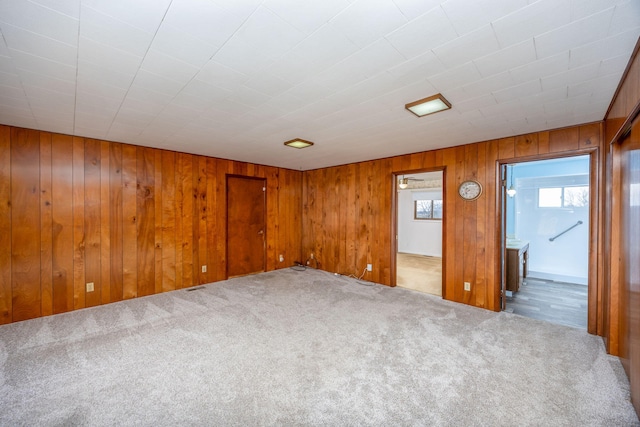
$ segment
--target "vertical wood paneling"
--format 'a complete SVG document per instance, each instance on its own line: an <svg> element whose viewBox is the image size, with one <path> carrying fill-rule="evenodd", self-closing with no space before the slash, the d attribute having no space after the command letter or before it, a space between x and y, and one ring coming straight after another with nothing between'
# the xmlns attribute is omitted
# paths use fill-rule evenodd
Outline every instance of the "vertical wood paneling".
<svg viewBox="0 0 640 427"><path fill-rule="evenodd" d="M350 274L356 271L359 275L368 262L374 264L374 271L364 277L385 284L390 284L394 281L390 275L391 255L391 213L392 174L414 169L445 168L445 196L443 286L443 298L493 310L500 310L500 250L498 213L496 209L498 177L497 161L526 158L551 151L566 154L600 145L600 138L591 124L578 127L506 138L427 152L303 172L303 251L305 255L312 252L319 256L322 269ZM483 185L484 191L480 198L474 201L464 201L457 194L459 184L468 179L476 179ZM471 292L464 291L464 281L471 282ZM565 136L573 140L569 142L560 141ZM579 144L578 136L581 131L583 143ZM587 146L586 139L591 139L592 144Z"/></svg>
<svg viewBox="0 0 640 427"><path fill-rule="evenodd" d="M123 212L123 299L133 298L138 296L137 290L138 282L138 264L137 259L138 255L137 244L137 161L136 146L122 145L122 178L123 192L122 190Z"/></svg>
<svg viewBox="0 0 640 427"><path fill-rule="evenodd" d="M73 196L73 142L70 136L54 134L52 142L52 201L52 241L53 295L53 313L60 313L69 311L74 309L74 247Z"/></svg>
<svg viewBox="0 0 640 427"><path fill-rule="evenodd" d="M207 191L207 159L203 156L198 156L195 160L194 166L197 166L197 175L195 179L194 186L196 184L194 201L196 202L197 219L194 230L197 231L197 250L194 257L197 255L197 262L194 260L194 277L198 278L196 284L200 284L207 283L207 273L203 273L201 267L208 264L208 242L207 238L208 226L208 211L207 200L208 196Z"/></svg>
<svg viewBox="0 0 640 427"><path fill-rule="evenodd" d="M123 208L123 189L122 170L123 166L122 157L122 144L109 143L109 203L110 235L109 239L110 243L110 281L111 287L109 295L111 302L120 301L124 298L123 289L123 227L124 223Z"/></svg>
<svg viewBox="0 0 640 427"><path fill-rule="evenodd" d="M53 278L52 251L53 241L52 230L52 135L47 132L40 132L40 215L41 245L40 257L41 281L41 315L46 316L53 313Z"/></svg>
<svg viewBox="0 0 640 427"><path fill-rule="evenodd" d="M41 316L40 261L40 248L41 244L39 199L40 185L40 172L39 168L40 156L40 141L38 132L13 128L11 138L11 245L12 257L11 264L12 272L11 276L13 321L23 320Z"/></svg>
<svg viewBox="0 0 640 427"><path fill-rule="evenodd" d="M11 256L12 252L11 239L12 232L11 221L11 145L11 130L9 127L0 125L0 324L6 324L12 322L12 300L11 277L12 269Z"/></svg>
<svg viewBox="0 0 640 427"><path fill-rule="evenodd" d="M154 215L155 220L154 233L155 276L154 281L154 293L159 293L163 292L163 207L163 203L164 195L162 191L163 187L162 151L163 150L153 150L154 156L154 183L155 187L154 196L154 206L155 210Z"/></svg>
<svg viewBox="0 0 640 427"><path fill-rule="evenodd" d="M92 306L219 280L226 278L226 174L239 173L266 179L268 218L266 240L268 270L284 267L301 258L302 172L70 136L10 127L0 126L0 324ZM94 291L86 292L87 282L94 282ZM280 253L286 255L284 264L277 261ZM207 265L207 273L201 273L201 265Z"/></svg>
<svg viewBox="0 0 640 427"><path fill-rule="evenodd" d="M165 292L177 289L176 288L176 205L175 182L176 178L175 167L175 161L176 157L174 152L166 151L162 151L162 242L162 291Z"/></svg>
<svg viewBox="0 0 640 427"><path fill-rule="evenodd" d="M188 154L180 154L180 160L182 167L182 265L182 287L190 287L195 285L193 273L194 257L194 243L193 239L194 227L194 221L197 216L194 212L193 163L193 156Z"/></svg>
<svg viewBox="0 0 640 427"><path fill-rule="evenodd" d="M137 179L137 207L136 211L137 239L137 296L152 295L155 291L155 207L154 198L155 194L154 169L155 154L151 148L137 147L136 173Z"/></svg>
<svg viewBox="0 0 640 427"><path fill-rule="evenodd" d="M101 286L100 289L101 297L100 304L106 304L111 302L111 240L111 219L110 190L111 188L110 175L111 170L110 165L110 152L109 143L101 140L100 145L100 248L100 268L101 272L100 277Z"/></svg>
<svg viewBox="0 0 640 427"><path fill-rule="evenodd" d="M85 291L85 307L98 306L101 302L101 278L102 274L101 267L101 216L100 201L101 195L100 186L101 168L100 159L101 151L100 142L92 139L86 139L84 157L84 222L85 244L85 283L94 282L94 292Z"/></svg>
<svg viewBox="0 0 640 427"><path fill-rule="evenodd" d="M73 244L74 254L73 258L74 264L74 309L85 308L85 234L84 213L85 209L84 200L85 196L84 187L84 165L85 161L84 148L84 138L73 137L73 142Z"/></svg>

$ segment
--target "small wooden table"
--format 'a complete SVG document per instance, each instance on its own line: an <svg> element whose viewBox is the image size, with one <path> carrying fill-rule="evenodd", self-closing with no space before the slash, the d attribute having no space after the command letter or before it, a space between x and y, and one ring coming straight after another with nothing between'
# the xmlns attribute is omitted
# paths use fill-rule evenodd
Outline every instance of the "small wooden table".
<svg viewBox="0 0 640 427"><path fill-rule="evenodd" d="M519 242L508 243L506 247L506 288L508 291L517 292L527 276L528 270L529 242L525 241L517 241Z"/></svg>

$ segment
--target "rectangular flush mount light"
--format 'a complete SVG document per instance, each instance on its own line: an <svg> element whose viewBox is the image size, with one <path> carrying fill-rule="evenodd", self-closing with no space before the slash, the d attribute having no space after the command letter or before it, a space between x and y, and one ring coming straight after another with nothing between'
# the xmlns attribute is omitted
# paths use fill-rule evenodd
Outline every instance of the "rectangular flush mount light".
<svg viewBox="0 0 640 427"><path fill-rule="evenodd" d="M452 108L451 105L441 94L437 94L411 103L405 105L405 108L417 116L421 117L438 112Z"/></svg>
<svg viewBox="0 0 640 427"><path fill-rule="evenodd" d="M300 149L308 147L314 145L314 143L312 142L297 138L286 142L284 142L284 145Z"/></svg>

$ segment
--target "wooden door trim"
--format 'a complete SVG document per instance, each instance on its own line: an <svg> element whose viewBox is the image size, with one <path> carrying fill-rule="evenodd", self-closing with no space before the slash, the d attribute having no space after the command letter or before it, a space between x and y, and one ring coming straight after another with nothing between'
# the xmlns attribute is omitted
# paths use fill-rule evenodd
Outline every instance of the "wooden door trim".
<svg viewBox="0 0 640 427"><path fill-rule="evenodd" d="M442 250L442 279L441 288L442 298L446 300L446 288L445 284L446 274L446 265L445 258L446 254L444 250L445 246L446 232L446 203L443 202L446 195L446 166L442 167L437 167L397 171L392 173L393 184L391 187L393 193L391 197L392 202L391 207L391 233L390 280L390 287L397 287L397 255L398 241L397 237L398 229L397 218L398 196L398 177L401 175L435 172L442 172L443 209L442 228L441 244Z"/></svg>
<svg viewBox="0 0 640 427"><path fill-rule="evenodd" d="M225 176L225 249L225 280L229 279L229 252L228 248L229 242L229 217L228 213L229 201L228 202L229 194L229 179L234 178L251 180L263 182L264 194L263 202L264 204L264 221L263 228L264 232L263 237L263 271L266 271L266 261L267 255L266 251L267 233L267 207L266 203L267 179L263 177L259 177L227 173Z"/></svg>
<svg viewBox="0 0 640 427"><path fill-rule="evenodd" d="M524 163L534 161L568 158L589 155L589 181L590 187L589 226L588 273L588 294L587 327L588 334L603 335L605 330L598 328L598 324L602 325L603 301L603 284L599 278L603 264L598 258L600 238L599 230L601 225L600 212L602 202L601 191L601 173L600 150L599 146L560 153L550 153L531 156L497 160L498 174L502 166L508 164ZM503 270L501 261L506 254L502 251L498 251L499 256L496 262L498 268ZM503 214L499 196L496 201L496 210L499 214L498 218ZM499 225L500 232L495 234L501 239L503 231ZM496 290L500 289L502 283L496 283ZM501 186L501 180L497 179L496 185ZM501 275L504 276L505 272L501 270Z"/></svg>

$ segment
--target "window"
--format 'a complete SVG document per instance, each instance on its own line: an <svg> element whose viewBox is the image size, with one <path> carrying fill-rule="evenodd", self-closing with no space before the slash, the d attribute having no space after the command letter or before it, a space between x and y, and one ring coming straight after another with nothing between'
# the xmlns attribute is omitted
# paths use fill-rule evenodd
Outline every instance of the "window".
<svg viewBox="0 0 640 427"><path fill-rule="evenodd" d="M443 212L443 205L442 200L414 200L414 219L419 220L441 220Z"/></svg>
<svg viewBox="0 0 640 427"><path fill-rule="evenodd" d="M571 186L569 187L547 187L538 189L538 207L543 208L569 208L586 207L589 203L589 186Z"/></svg>

